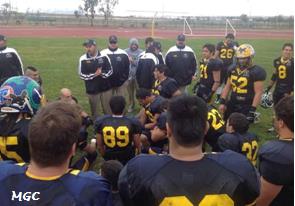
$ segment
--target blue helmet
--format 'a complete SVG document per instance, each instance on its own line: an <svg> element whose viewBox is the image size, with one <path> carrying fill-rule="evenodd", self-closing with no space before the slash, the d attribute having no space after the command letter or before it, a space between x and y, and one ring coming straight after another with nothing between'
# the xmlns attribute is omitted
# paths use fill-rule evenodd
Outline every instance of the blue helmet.
<svg viewBox="0 0 295 206"><path fill-rule="evenodd" d="M37 82L30 78L25 76L16 76L8 79L1 85L0 90L0 107L2 113L27 113L33 115L37 112L41 104L42 95L41 88Z"/></svg>

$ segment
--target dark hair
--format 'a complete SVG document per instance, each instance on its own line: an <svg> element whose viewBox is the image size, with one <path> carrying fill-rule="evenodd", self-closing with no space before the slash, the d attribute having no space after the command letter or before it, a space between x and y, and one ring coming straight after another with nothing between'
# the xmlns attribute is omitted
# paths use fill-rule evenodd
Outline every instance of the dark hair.
<svg viewBox="0 0 295 206"><path fill-rule="evenodd" d="M126 104L125 98L122 96L112 96L109 103L111 110L114 115L122 115L124 111Z"/></svg>
<svg viewBox="0 0 295 206"><path fill-rule="evenodd" d="M158 64L154 66L154 69L157 69L160 73L164 73L164 74L166 77L169 70L168 66L165 64Z"/></svg>
<svg viewBox="0 0 295 206"><path fill-rule="evenodd" d="M143 88L140 88L136 90L136 98L139 99L145 99L146 97L150 97L151 95L151 91L147 89Z"/></svg>
<svg viewBox="0 0 295 206"><path fill-rule="evenodd" d="M283 121L292 132L294 132L294 96L292 95L283 98L276 104L274 109L275 111L276 118Z"/></svg>
<svg viewBox="0 0 295 206"><path fill-rule="evenodd" d="M167 115L167 120L168 124L172 130L173 136L178 144L182 146L189 147L200 145L202 142L205 134L207 119L207 106L205 102L200 98L196 96L190 96L183 95L172 98L168 106Z"/></svg>
<svg viewBox="0 0 295 206"><path fill-rule="evenodd" d="M207 44L204 45L203 48L207 48L209 51L209 52L214 54L215 52L215 45L207 43Z"/></svg>
<svg viewBox="0 0 295 206"><path fill-rule="evenodd" d="M27 66L27 68L25 69L30 70L35 72L39 70L38 69L32 66Z"/></svg>
<svg viewBox="0 0 295 206"><path fill-rule="evenodd" d="M110 183L113 191L117 191L118 189L118 183L119 175L123 167L123 166L119 161L115 160L110 160L103 162L103 164L101 166L101 175L107 179Z"/></svg>
<svg viewBox="0 0 295 206"><path fill-rule="evenodd" d="M235 39L235 38L234 34L230 33L228 33L225 37L225 38L234 39Z"/></svg>
<svg viewBox="0 0 295 206"><path fill-rule="evenodd" d="M249 128L249 122L244 114L235 112L236 113L233 113L229 116L228 121L229 125L233 127L234 131L238 133L243 134L247 132Z"/></svg>
<svg viewBox="0 0 295 206"><path fill-rule="evenodd" d="M29 136L28 136L31 159L35 161L39 165L42 167L54 166L58 166L64 163L67 159L74 143L78 141L79 132L81 125L81 119L78 107L61 101L57 101L48 104L44 107L39 110L32 120L29 127Z"/></svg>
<svg viewBox="0 0 295 206"><path fill-rule="evenodd" d="M145 44L147 44L153 42L155 40L151 37L147 37L145 40Z"/></svg>
<svg viewBox="0 0 295 206"><path fill-rule="evenodd" d="M283 51L285 48L286 47L291 47L292 51L293 49L293 44L291 43L285 43L282 48Z"/></svg>

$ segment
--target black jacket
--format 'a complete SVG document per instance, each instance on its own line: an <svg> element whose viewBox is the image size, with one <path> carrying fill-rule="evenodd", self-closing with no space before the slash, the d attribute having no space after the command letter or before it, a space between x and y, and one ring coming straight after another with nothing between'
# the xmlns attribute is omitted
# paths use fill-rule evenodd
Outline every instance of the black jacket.
<svg viewBox="0 0 295 206"><path fill-rule="evenodd" d="M128 54L123 50L119 48L113 51L109 48L102 51L101 50L101 54L109 57L110 59L113 70L113 74L110 77L111 86L114 87L119 87L124 84L124 82L128 79L129 73L129 66L130 64Z"/></svg>
<svg viewBox="0 0 295 206"><path fill-rule="evenodd" d="M9 78L13 76L19 76L24 74L23 70L23 66L20 58L18 54L15 49L6 47L2 48L0 48L0 85Z"/></svg>
<svg viewBox="0 0 295 206"><path fill-rule="evenodd" d="M167 52L165 61L169 69L169 71L168 76L176 80L180 87L181 86L185 86L190 84L192 80L192 76L195 74L197 65L196 60L196 58L194 52L190 47L186 46L182 49L178 48L177 46L173 46Z"/></svg>
<svg viewBox="0 0 295 206"><path fill-rule="evenodd" d="M111 64L109 59L108 56L101 55L98 51L97 56L93 57L92 57L88 54L84 54L84 55L80 57L78 71L80 78L84 80L85 81L86 93L89 94L95 94L106 91L110 89L111 89L111 85L109 79L113 72ZM101 67L102 71L101 75L97 76L95 76L96 69L100 67Z"/></svg>

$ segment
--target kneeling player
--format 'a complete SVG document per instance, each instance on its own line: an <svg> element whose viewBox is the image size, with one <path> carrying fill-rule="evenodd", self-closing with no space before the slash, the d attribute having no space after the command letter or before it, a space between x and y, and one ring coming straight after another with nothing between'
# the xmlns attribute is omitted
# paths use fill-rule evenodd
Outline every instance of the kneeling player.
<svg viewBox="0 0 295 206"><path fill-rule="evenodd" d="M221 116L221 115L215 107L211 105L208 105L208 119L207 119L209 126L207 133L204 138L204 142L208 143L210 146L212 150L212 152L216 152L220 151L219 147L218 146L218 139L224 132L225 134L225 123Z"/></svg>
<svg viewBox="0 0 295 206"><path fill-rule="evenodd" d="M243 154L251 161L253 165L256 165L257 156L258 148L258 139L256 135L252 133L247 132L249 128L249 122L246 117L246 116L240 113L232 113L229 117L227 121L226 129L227 133L224 134L219 137L218 141L218 145L221 151L224 151L228 149Z"/></svg>
<svg viewBox="0 0 295 206"><path fill-rule="evenodd" d="M95 130L97 134L97 142L99 151L105 160L112 160L112 159L120 161L124 165L131 159L136 155L136 149L139 153L141 146L140 148L140 143L141 125L136 119L132 119L127 117L123 115L126 103L124 97L120 96L113 96L110 101L110 107L113 115L106 115L100 118L95 121Z"/></svg>

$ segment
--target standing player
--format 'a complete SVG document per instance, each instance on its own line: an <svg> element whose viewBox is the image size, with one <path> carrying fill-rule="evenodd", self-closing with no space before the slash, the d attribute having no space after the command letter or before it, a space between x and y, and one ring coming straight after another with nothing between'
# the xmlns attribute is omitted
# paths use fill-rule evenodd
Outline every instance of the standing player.
<svg viewBox="0 0 295 206"><path fill-rule="evenodd" d="M228 33L225 37L225 40L217 44L216 49L215 58L219 58L223 63L223 68L221 68L221 84L226 84L227 79L227 75L233 65L234 64L235 64L234 60L235 55L235 51L239 45L238 44L238 43L234 41L235 38L233 34L232 33ZM222 91L222 87L219 87L217 91L217 97L216 102L219 102L220 95Z"/></svg>
<svg viewBox="0 0 295 206"><path fill-rule="evenodd" d="M76 143L78 139L78 133L81 126L81 120L79 112L75 106L61 101L58 101L47 105L38 112L31 122L29 130L29 145L31 156L30 164L13 164L10 162L4 162L0 163L0 193L1 205L83 205L112 206L112 201L109 183L103 178L92 172L82 172L78 170L69 169L69 164L70 160L75 153Z"/></svg>
<svg viewBox="0 0 295 206"><path fill-rule="evenodd" d="M130 63L129 73L127 91L128 89L129 101L129 105L128 112L132 112L135 106L135 92L138 86L137 87L136 78L136 73L138 65L139 57L142 52L144 52L140 49L139 48L139 43L137 39L135 38L131 38L129 41L129 48L125 49L125 52L128 54Z"/></svg>
<svg viewBox="0 0 295 206"><path fill-rule="evenodd" d="M126 103L124 97L120 96L113 96L110 101L110 105L112 113L112 115L107 115L97 119L95 123L95 130L97 134L97 139L98 147L99 151L105 160L118 160L124 165L131 159L135 156L136 153L140 151L140 142L141 126L139 122L134 119L131 119L123 115Z"/></svg>
<svg viewBox="0 0 295 206"><path fill-rule="evenodd" d="M153 90L152 88L152 93L156 95L160 95L165 98L171 98L174 96L180 95L181 93L178 86L177 82L173 79L169 77L167 77L168 67L164 64L160 64L155 66L154 73L155 80Z"/></svg>
<svg viewBox="0 0 295 206"><path fill-rule="evenodd" d="M0 85L9 78L13 76L19 76L24 74L23 67L23 65L20 57L15 49L7 47L7 40L5 36L1 35L0 36Z"/></svg>
<svg viewBox="0 0 295 206"><path fill-rule="evenodd" d="M24 162L29 162L30 158L29 148L28 141L28 128L32 118L39 108L41 104L42 95L41 90L39 84L30 78L25 76L17 76L10 78L3 83L0 89L0 159L5 160L12 160L19 163Z"/></svg>
<svg viewBox="0 0 295 206"><path fill-rule="evenodd" d="M166 54L166 56L165 61L169 69L169 73L168 76L176 80L180 88L181 93L187 93L186 87L190 84L194 75L196 71L197 64L196 61L196 57L194 52L189 46L185 45L185 37L183 34L179 34L177 38L176 45L170 48Z"/></svg>
<svg viewBox="0 0 295 206"><path fill-rule="evenodd" d="M215 59L214 56L215 50L215 46L212 44L206 44L203 46L202 53L202 60L200 63L200 79L198 83L198 89L196 93L196 95L202 98L205 102L210 103L212 97L219 86L220 84L220 71L222 68L222 63L219 59Z"/></svg>
<svg viewBox="0 0 295 206"><path fill-rule="evenodd" d="M265 144L260 148L258 157L259 159L259 169L261 176L261 192L259 197L257 200L257 206L269 205L274 206L293 205L294 201L294 96L283 97L274 107L275 114L274 121L274 126L278 135L279 139L270 141Z"/></svg>
<svg viewBox="0 0 295 206"><path fill-rule="evenodd" d="M127 82L129 74L129 68L130 64L128 54L123 50L119 48L118 47L118 39L116 36L112 35L109 38L109 43L108 48L101 51L101 54L110 58L111 64L113 69L113 73L110 77L109 80L111 84L112 88L112 94L127 97Z"/></svg>
<svg viewBox="0 0 295 206"><path fill-rule="evenodd" d="M109 59L107 56L101 55L97 48L96 41L89 39L84 42L83 46L85 47L86 53L80 57L79 64L78 72L81 78L85 83L86 92L89 100L92 118L95 119L98 115L98 106L101 102L103 113L106 114L110 114L111 112L109 106L109 101L112 95L111 84L109 78L113 72L111 64Z"/></svg>
<svg viewBox="0 0 295 206"><path fill-rule="evenodd" d="M228 149L245 155L252 163L255 167L256 163L258 150L258 139L256 135L248 132L249 126L249 122L246 117L246 116L240 113L232 113L229 117L227 121L226 128L226 133L222 135L218 138L218 145L220 149L220 151L224 151Z"/></svg>
<svg viewBox="0 0 295 206"><path fill-rule="evenodd" d="M244 114L251 123L254 122L255 118L256 107L259 105L263 91L263 82L266 77L266 73L264 69L259 66L254 64L253 59L255 53L254 48L248 44L244 44L239 46L236 54L238 63L236 67L230 71L226 84L224 88L221 96L219 110L224 115L224 119L227 119L232 112L238 112ZM226 99L230 92L231 92L230 100L226 103Z"/></svg>
<svg viewBox="0 0 295 206"><path fill-rule="evenodd" d="M294 59L292 56L293 48L293 44L289 43L287 43L283 45L282 50L282 55L274 60L273 63L275 69L271 78L270 84L269 85L266 90L266 92L270 91L274 84L276 84L274 89L273 96L274 104L277 104L284 96L289 95L294 91Z"/></svg>
<svg viewBox="0 0 295 206"><path fill-rule="evenodd" d="M202 142L207 129L207 105L201 98L194 96L179 96L172 99L169 104L167 114L167 133L169 140L169 155L141 155L129 161L120 173L119 182L119 190L123 201L126 205L131 206L135 205L148 206L158 205L162 206L175 205L179 206L204 205L214 205L239 206L253 203L259 194L259 180L255 169L245 157L237 153L231 151L227 151L223 153L207 154L202 153Z"/></svg>

